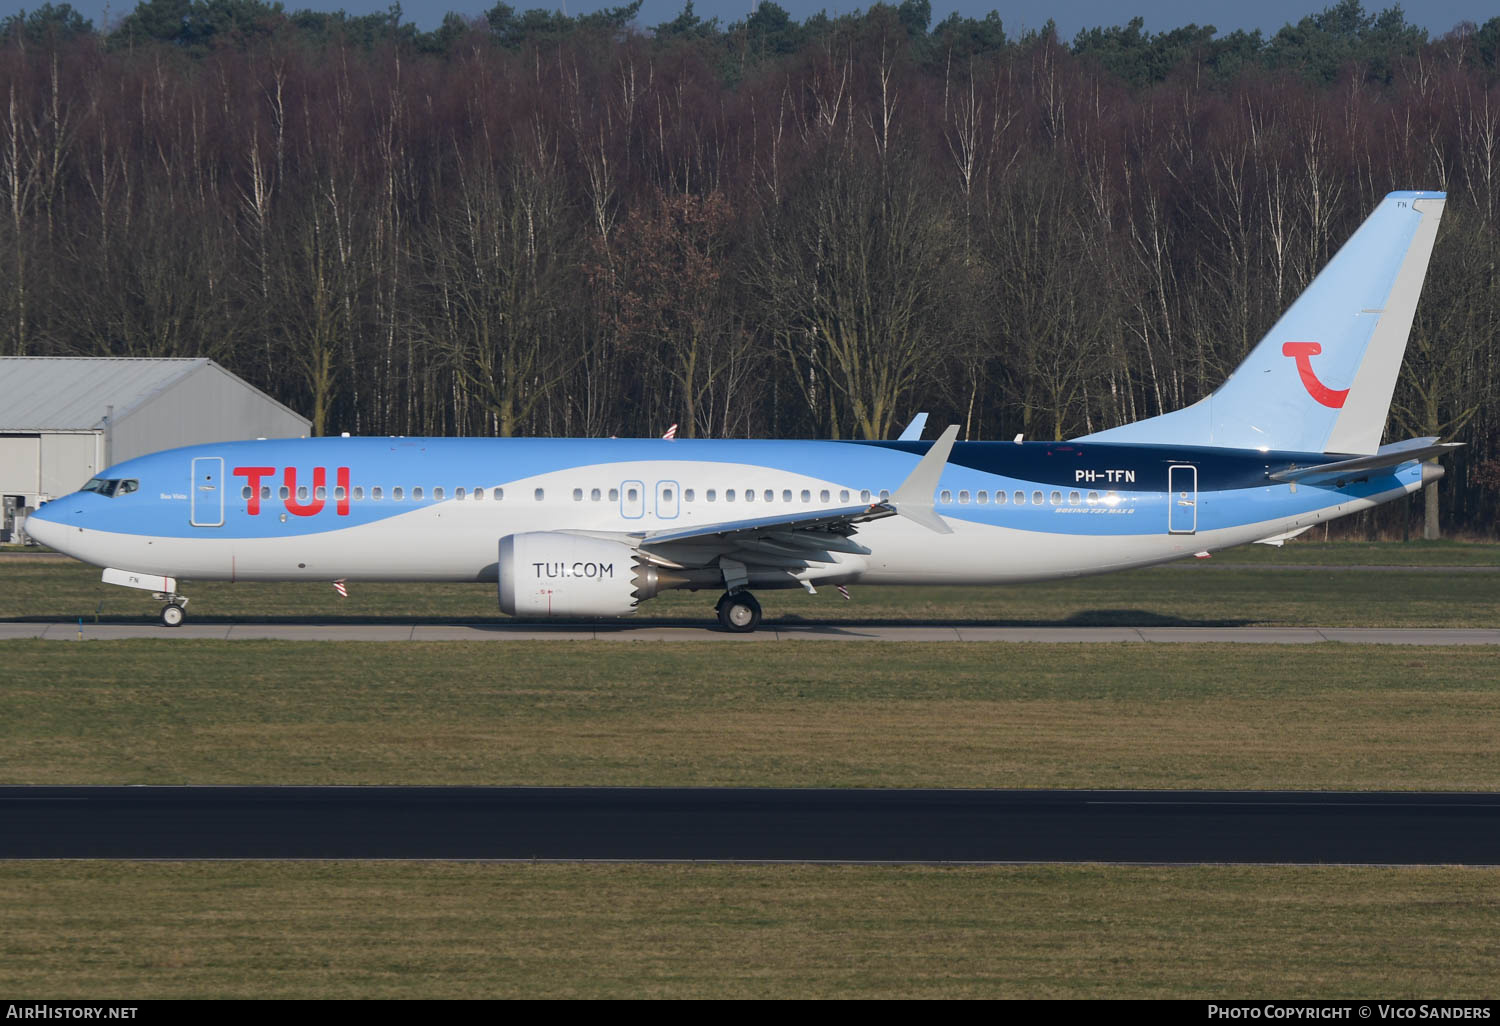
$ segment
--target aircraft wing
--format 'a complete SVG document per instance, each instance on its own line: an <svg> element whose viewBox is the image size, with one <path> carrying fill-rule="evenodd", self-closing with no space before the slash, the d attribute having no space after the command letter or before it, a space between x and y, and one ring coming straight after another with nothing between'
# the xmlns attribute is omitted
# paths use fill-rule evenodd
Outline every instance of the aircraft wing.
<svg viewBox="0 0 1500 1026"><path fill-rule="evenodd" d="M939 534L953 531L936 513L932 499L956 438L958 428L955 424L943 432L889 500L862 505L806 510L775 516L712 523L685 528L669 528L633 536L638 549L649 552L691 546L703 552L724 553L747 549L769 549L771 554L787 554L781 550L802 551L816 550L867 553L866 549L847 541L859 524L900 514Z"/></svg>
<svg viewBox="0 0 1500 1026"><path fill-rule="evenodd" d="M717 541L736 544L764 536L784 535L790 532L821 533L847 535L855 525L898 514L896 508L889 503L876 502L871 504L801 512L777 516L716 523L686 528L648 532L641 537L638 547L650 549L676 542L702 542Z"/></svg>
<svg viewBox="0 0 1500 1026"><path fill-rule="evenodd" d="M937 533L952 533L952 528L935 512L933 496L957 436L957 425L945 429L890 499L866 504L804 510L775 515L609 536L630 542L644 557L661 565L682 568L717 566L726 571L726 581L743 572L746 566L784 570L795 573L815 569L815 563L834 574L844 555L856 557L871 554L869 549L852 540L860 525L899 514ZM598 537L597 532L572 532Z"/></svg>

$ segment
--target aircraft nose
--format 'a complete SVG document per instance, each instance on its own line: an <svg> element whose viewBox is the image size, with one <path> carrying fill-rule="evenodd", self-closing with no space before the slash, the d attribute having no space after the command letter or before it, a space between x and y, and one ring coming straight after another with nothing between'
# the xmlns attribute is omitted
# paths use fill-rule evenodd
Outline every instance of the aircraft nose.
<svg viewBox="0 0 1500 1026"><path fill-rule="evenodd" d="M51 548L56 548L64 532L63 526L49 515L47 506L27 516L25 523L25 532L31 539Z"/></svg>

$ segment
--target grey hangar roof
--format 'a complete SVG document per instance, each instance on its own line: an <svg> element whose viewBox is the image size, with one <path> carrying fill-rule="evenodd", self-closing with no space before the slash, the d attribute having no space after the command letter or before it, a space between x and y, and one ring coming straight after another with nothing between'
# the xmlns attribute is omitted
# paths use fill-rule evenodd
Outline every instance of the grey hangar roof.
<svg viewBox="0 0 1500 1026"><path fill-rule="evenodd" d="M112 406L116 423L170 388L197 374L225 376L249 393L299 419L306 420L206 358L124 358L0 357L0 430L34 432L100 430Z"/></svg>

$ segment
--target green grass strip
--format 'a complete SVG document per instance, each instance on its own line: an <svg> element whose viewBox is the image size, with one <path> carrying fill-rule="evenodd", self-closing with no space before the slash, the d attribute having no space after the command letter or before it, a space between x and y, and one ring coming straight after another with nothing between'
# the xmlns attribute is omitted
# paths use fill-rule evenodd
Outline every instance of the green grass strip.
<svg viewBox="0 0 1500 1026"><path fill-rule="evenodd" d="M25 640L0 643L8 684L0 693L0 782L8 784L360 784L1282 788L1496 790L1500 785L1493 724L1500 718L1499 657L1490 649L1356 646L881 644L877 647L809 642L746 646L705 643L343 643L150 641L84 644Z"/></svg>
<svg viewBox="0 0 1500 1026"><path fill-rule="evenodd" d="M0 863L0 989L12 994L118 998L855 997L1482 998L1494 995L1500 871L1466 869L1263 868L671 866L359 863L64 863Z"/></svg>

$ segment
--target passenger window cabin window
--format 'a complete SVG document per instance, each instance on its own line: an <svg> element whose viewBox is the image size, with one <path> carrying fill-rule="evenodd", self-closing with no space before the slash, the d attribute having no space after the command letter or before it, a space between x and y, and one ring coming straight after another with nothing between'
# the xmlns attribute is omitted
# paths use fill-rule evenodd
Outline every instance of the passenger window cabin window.
<svg viewBox="0 0 1500 1026"><path fill-rule="evenodd" d="M464 487L459 487L455 489L454 498L457 500L462 500L466 498L466 491Z"/></svg>
<svg viewBox="0 0 1500 1026"><path fill-rule="evenodd" d="M819 501L824 504L830 503L831 499L830 490L824 489L819 492Z"/></svg>
<svg viewBox="0 0 1500 1026"><path fill-rule="evenodd" d="M689 488L684 490L683 497L684 501L690 503L695 501L695 494L694 489Z"/></svg>
<svg viewBox="0 0 1500 1026"><path fill-rule="evenodd" d="M871 500L871 492L867 489L860 491L860 501L864 503L869 503Z"/></svg>
<svg viewBox="0 0 1500 1026"><path fill-rule="evenodd" d="M534 491L534 500L539 502L544 501L545 492L543 488L536 488Z"/></svg>
<svg viewBox="0 0 1500 1026"><path fill-rule="evenodd" d="M725 502L734 502L736 497L736 493L734 489L727 489L725 493Z"/></svg>
<svg viewBox="0 0 1500 1026"><path fill-rule="evenodd" d="M811 494L810 490L803 489L800 494L801 502L805 504L811 502Z"/></svg>
<svg viewBox="0 0 1500 1026"><path fill-rule="evenodd" d="M747 502L753 502L755 499L755 493L753 489L744 489L744 500Z"/></svg>
<svg viewBox="0 0 1500 1026"><path fill-rule="evenodd" d="M246 500L251 499L252 491L249 485L247 485L242 488L242 499Z"/></svg>
<svg viewBox="0 0 1500 1026"><path fill-rule="evenodd" d="M362 486L355 486L353 490L353 499L356 501L362 501L364 498L364 490Z"/></svg>
<svg viewBox="0 0 1500 1026"><path fill-rule="evenodd" d="M262 486L260 490L262 499L267 501L270 497L271 491L269 486Z"/></svg>
<svg viewBox="0 0 1500 1026"><path fill-rule="evenodd" d="M1007 503L1009 494L998 489L995 494L995 503L998 505L1003 505Z"/></svg>
<svg viewBox="0 0 1500 1026"><path fill-rule="evenodd" d="M765 502L770 502L774 501L774 491L771 489L765 489L763 493L763 498ZM789 493L787 497L789 500Z"/></svg>
<svg viewBox="0 0 1500 1026"><path fill-rule="evenodd" d="M662 501L668 503L673 502L673 489L667 488L662 490Z"/></svg>
<svg viewBox="0 0 1500 1026"><path fill-rule="evenodd" d="M1068 498L1069 505L1078 505L1081 501L1081 494L1077 491L1070 491Z"/></svg>
<svg viewBox="0 0 1500 1026"><path fill-rule="evenodd" d="M284 485L279 487L278 492L279 499L285 500L290 497L289 487Z"/></svg>
<svg viewBox="0 0 1500 1026"><path fill-rule="evenodd" d="M966 490L961 490L958 494L958 500L960 504L968 504L970 501L970 493Z"/></svg>
<svg viewBox="0 0 1500 1026"><path fill-rule="evenodd" d="M494 501L500 501L504 499L504 488L497 487L493 489L492 497Z"/></svg>
<svg viewBox="0 0 1500 1026"><path fill-rule="evenodd" d="M976 504L987 504L989 499L987 490L978 490L976 497Z"/></svg>
<svg viewBox="0 0 1500 1026"><path fill-rule="evenodd" d="M879 494L879 498L881 502L889 502L890 494L888 490L882 489Z"/></svg>
<svg viewBox="0 0 1500 1026"><path fill-rule="evenodd" d="M1014 492L1014 501L1016 505L1024 505L1026 502L1026 497L1024 492L1019 490Z"/></svg>
<svg viewBox="0 0 1500 1026"><path fill-rule="evenodd" d="M413 501L421 501L424 496L424 490L421 486L412 488L412 497Z"/></svg>
<svg viewBox="0 0 1500 1026"><path fill-rule="evenodd" d="M380 501L383 497L383 489L379 486L374 486L371 490L371 497L372 501Z"/></svg>
<svg viewBox="0 0 1500 1026"><path fill-rule="evenodd" d="M1087 492L1086 501L1088 505L1096 505L1099 501L1099 493L1096 491Z"/></svg>
<svg viewBox="0 0 1500 1026"><path fill-rule="evenodd" d="M1039 505L1044 504L1044 494L1042 491L1038 490L1032 492L1031 500L1032 504Z"/></svg>
<svg viewBox="0 0 1500 1026"><path fill-rule="evenodd" d="M639 500L639 491L635 488L631 488L627 490L627 500L633 503Z"/></svg>
<svg viewBox="0 0 1500 1026"><path fill-rule="evenodd" d="M345 489L341 486L335 486L334 496L337 501L342 502L346 499L346 494Z"/></svg>
<svg viewBox="0 0 1500 1026"><path fill-rule="evenodd" d="M1055 490L1050 493L1050 503L1055 506L1061 504L1062 500L1062 495L1060 491Z"/></svg>
<svg viewBox="0 0 1500 1026"><path fill-rule="evenodd" d="M590 499L594 502L599 502L602 498L601 490L597 488L592 488L590 494Z"/></svg>
<svg viewBox="0 0 1500 1026"><path fill-rule="evenodd" d="M326 500L326 486L317 486L315 489L315 498L320 501Z"/></svg>
<svg viewBox="0 0 1500 1026"><path fill-rule="evenodd" d="M841 489L839 493L839 500L841 504L847 504L850 500L851 492L846 489Z"/></svg>
<svg viewBox="0 0 1500 1026"><path fill-rule="evenodd" d="M610 488L608 494L609 501L614 502L619 501L619 492L617 488Z"/></svg>
<svg viewBox="0 0 1500 1026"><path fill-rule="evenodd" d="M433 491L433 499L440 501L444 499L444 489L441 487L435 487Z"/></svg>
<svg viewBox="0 0 1500 1026"><path fill-rule="evenodd" d="M785 489L782 494L782 501L789 504L792 500L793 492L789 489Z"/></svg>
<svg viewBox="0 0 1500 1026"><path fill-rule="evenodd" d="M305 501L308 497L308 490L307 486L299 486L297 490L297 497L299 501Z"/></svg>
<svg viewBox="0 0 1500 1026"><path fill-rule="evenodd" d="M574 502L581 502L583 499L583 490L580 488L574 488L572 491L572 497Z"/></svg>
<svg viewBox="0 0 1500 1026"><path fill-rule="evenodd" d="M404 498L404 491L402 487L398 486L392 489L392 501L402 501Z"/></svg>
<svg viewBox="0 0 1500 1026"><path fill-rule="evenodd" d="M951 504L953 497L951 490L945 490L941 490L940 497L941 504ZM884 498L884 493L881 494Z"/></svg>
<svg viewBox="0 0 1500 1026"><path fill-rule="evenodd" d="M715 503L717 494L715 489L708 489L706 492L706 501Z"/></svg>
<svg viewBox="0 0 1500 1026"><path fill-rule="evenodd" d="M472 497L474 501L482 501L485 496L485 489L481 487L477 487L472 490Z"/></svg>

